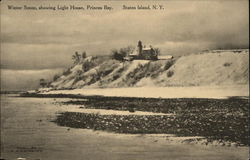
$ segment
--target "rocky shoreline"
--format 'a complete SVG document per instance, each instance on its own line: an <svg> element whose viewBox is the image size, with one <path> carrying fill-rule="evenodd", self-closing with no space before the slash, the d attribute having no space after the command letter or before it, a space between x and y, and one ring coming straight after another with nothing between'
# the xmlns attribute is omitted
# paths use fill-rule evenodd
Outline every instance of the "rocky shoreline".
<svg viewBox="0 0 250 160"><path fill-rule="evenodd" d="M133 134L173 134L178 137L194 137L199 136L205 138L197 139L191 139L183 141L182 142L206 144L212 144L224 146L249 146L249 129L248 125L249 119L248 111L249 99L248 97L232 97L225 99L193 98L146 98L124 97L89 96L69 94L32 94L24 93L19 96L26 97L53 98L71 98L58 102L54 101L57 104L71 107L73 105L83 110L86 109L97 109L106 110L107 113L110 111L110 114L103 115L99 113L92 113L66 112L60 113L54 121L56 123L61 126L65 126L75 128L81 128L118 133ZM161 113L167 115L116 115L112 114L112 111L128 111L129 113L144 112Z"/></svg>
<svg viewBox="0 0 250 160"><path fill-rule="evenodd" d="M249 99L242 99L237 97L226 99L203 99L191 98L175 99L139 98L105 97L85 97L85 99L78 99L60 102L60 105L75 105L82 109L105 109L111 111L116 110L133 112L144 111L159 113L174 114L172 115L104 115L97 113L89 113L67 112L59 114L54 122L61 126L107 131L110 132L130 134L173 134L179 137L201 136L206 139L192 140L188 143L193 143L214 144L224 146L249 146L248 112L248 107Z"/></svg>

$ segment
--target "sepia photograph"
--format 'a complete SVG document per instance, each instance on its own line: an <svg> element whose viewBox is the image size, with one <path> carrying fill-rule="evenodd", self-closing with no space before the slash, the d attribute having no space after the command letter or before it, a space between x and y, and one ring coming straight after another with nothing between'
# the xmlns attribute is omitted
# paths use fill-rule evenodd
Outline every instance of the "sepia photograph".
<svg viewBox="0 0 250 160"><path fill-rule="evenodd" d="M0 78L1 100L0 104L1 122L1 145L0 160L249 160L249 154L249 0L243 0L58 0L0 0Z"/></svg>

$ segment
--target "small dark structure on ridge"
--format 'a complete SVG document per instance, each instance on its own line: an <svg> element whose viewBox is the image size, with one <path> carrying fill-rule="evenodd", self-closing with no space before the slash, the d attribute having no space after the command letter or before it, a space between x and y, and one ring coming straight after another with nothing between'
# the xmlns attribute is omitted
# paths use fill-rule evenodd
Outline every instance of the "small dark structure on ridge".
<svg viewBox="0 0 250 160"><path fill-rule="evenodd" d="M154 48L152 46L148 47L143 46L141 41L139 41L137 47L137 49L133 51L133 52L129 54L123 59L128 60L130 61L131 60L157 60L158 58L158 54Z"/></svg>

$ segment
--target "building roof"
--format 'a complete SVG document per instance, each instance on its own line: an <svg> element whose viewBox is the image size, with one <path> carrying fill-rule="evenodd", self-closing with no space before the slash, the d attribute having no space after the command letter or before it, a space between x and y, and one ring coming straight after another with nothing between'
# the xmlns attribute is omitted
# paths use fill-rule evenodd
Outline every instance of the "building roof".
<svg viewBox="0 0 250 160"><path fill-rule="evenodd" d="M142 50L151 50L153 48L142 48Z"/></svg>
<svg viewBox="0 0 250 160"><path fill-rule="evenodd" d="M161 59L163 60L166 59L164 60L171 59L174 57L171 55L161 55L163 56L158 56L158 59Z"/></svg>

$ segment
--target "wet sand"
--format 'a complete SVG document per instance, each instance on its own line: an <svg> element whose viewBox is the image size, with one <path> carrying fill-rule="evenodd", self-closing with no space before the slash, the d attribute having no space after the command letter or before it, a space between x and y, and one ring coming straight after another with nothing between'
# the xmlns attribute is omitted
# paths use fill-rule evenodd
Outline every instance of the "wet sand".
<svg viewBox="0 0 250 160"><path fill-rule="evenodd" d="M184 160L193 159L197 160L200 159L204 160L227 159L231 160L236 159L240 159L244 160L248 158L248 147L232 147L210 146L191 144L183 144L167 140L161 136L138 135L109 133L100 131L94 131L86 129L76 129L58 126L51 121L55 119L58 113L72 110L72 106L62 106L53 104L54 101L61 101L66 99L38 98L22 98L1 96L1 142L3 145L1 146L2 158L7 159L15 159L19 157L30 159L42 159L51 160L62 159L69 160L67 159L102 160L121 160L134 159L138 160L167 159L175 160L180 159ZM79 106L75 106L74 111L80 110Z"/></svg>

